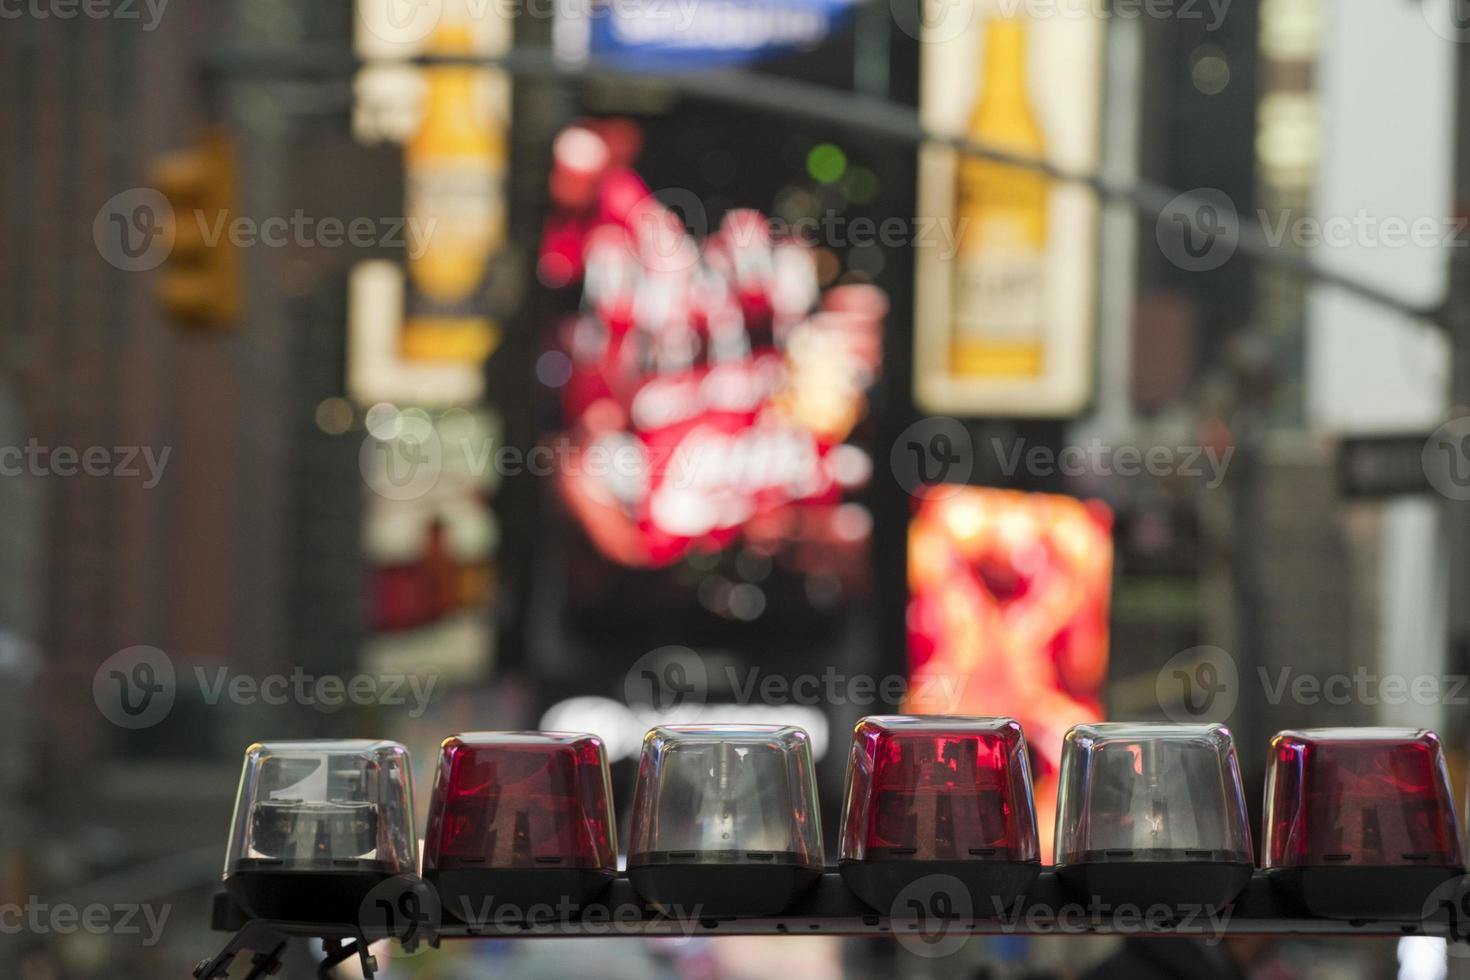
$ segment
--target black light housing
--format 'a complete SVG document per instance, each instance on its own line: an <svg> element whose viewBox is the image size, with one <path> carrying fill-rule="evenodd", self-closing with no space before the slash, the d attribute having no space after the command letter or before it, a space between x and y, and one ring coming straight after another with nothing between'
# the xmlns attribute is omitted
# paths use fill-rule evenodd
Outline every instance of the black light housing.
<svg viewBox="0 0 1470 980"><path fill-rule="evenodd" d="M628 874L637 893L667 914L689 917L777 915L822 875L824 860L813 762L808 733L796 727L733 724L654 727L645 737L633 808Z"/></svg>
<svg viewBox="0 0 1470 980"><path fill-rule="evenodd" d="M410 760L404 747L395 742L360 740L258 742L247 749L226 858L224 881L227 892L252 916L283 921L353 923L359 920L362 903L374 888L398 874L417 874L417 848L414 834Z"/></svg>
<svg viewBox="0 0 1470 980"><path fill-rule="evenodd" d="M1221 906L1235 899L1252 876L1255 865L1237 757L1230 732L1222 725L1112 724L1077 725L1066 735L1063 748L1055 846L1057 873L1074 891L1112 906Z"/></svg>

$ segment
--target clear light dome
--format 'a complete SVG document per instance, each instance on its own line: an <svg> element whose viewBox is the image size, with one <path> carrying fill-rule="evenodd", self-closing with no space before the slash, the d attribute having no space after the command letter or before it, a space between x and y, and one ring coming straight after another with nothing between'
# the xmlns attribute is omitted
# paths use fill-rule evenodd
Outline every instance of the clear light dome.
<svg viewBox="0 0 1470 980"><path fill-rule="evenodd" d="M822 867L823 855L819 812L809 735L794 727L733 725L657 726L646 735L634 799L629 866L659 862L692 863L768 862Z"/></svg>
<svg viewBox="0 0 1470 980"><path fill-rule="evenodd" d="M258 742L247 749L230 839L225 876L243 862L286 869L340 867L346 862L392 873L418 870L412 819L410 762L406 748L394 742L362 740Z"/></svg>
<svg viewBox="0 0 1470 980"><path fill-rule="evenodd" d="M602 741L594 735L540 732L485 732L454 735L443 742L429 812L424 858L425 870L455 867L484 868L598 868L615 872L617 845L608 768Z"/></svg>
<svg viewBox="0 0 1470 980"><path fill-rule="evenodd" d="M1252 847L1237 756L1230 733L1224 726L1135 723L1105 723L1075 726L1064 739L1058 808L1055 857L1057 865L1113 861L1192 861L1252 863Z"/></svg>

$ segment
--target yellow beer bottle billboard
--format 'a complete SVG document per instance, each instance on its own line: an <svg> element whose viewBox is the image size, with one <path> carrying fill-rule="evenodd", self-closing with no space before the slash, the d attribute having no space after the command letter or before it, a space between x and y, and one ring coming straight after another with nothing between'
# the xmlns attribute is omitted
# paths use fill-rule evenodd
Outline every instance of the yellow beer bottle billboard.
<svg viewBox="0 0 1470 980"><path fill-rule="evenodd" d="M420 128L405 147L410 293L400 352L410 359L478 362L487 357L498 341L498 330L485 311L485 282L492 257L505 240L504 176L506 164L505 138L499 125L483 107L479 92L486 70L466 65L435 65L424 70L427 86L425 109ZM465 56L476 53L470 24L446 19L429 40L428 55Z"/></svg>
<svg viewBox="0 0 1470 980"><path fill-rule="evenodd" d="M1045 368L1046 265L1049 181L1043 174L965 154L958 160L955 213L957 246L954 268L950 372L959 378L1034 378ZM1047 148L1027 91L1027 24L1019 17L995 15L982 28L982 82L968 126L969 140L1027 157L1042 158Z"/></svg>

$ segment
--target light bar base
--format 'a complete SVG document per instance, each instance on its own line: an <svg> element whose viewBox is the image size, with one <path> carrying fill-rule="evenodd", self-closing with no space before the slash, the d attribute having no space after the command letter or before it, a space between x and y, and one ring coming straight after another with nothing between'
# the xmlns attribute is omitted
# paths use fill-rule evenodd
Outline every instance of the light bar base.
<svg viewBox="0 0 1470 980"><path fill-rule="evenodd" d="M1234 901L1252 878L1254 868L1250 864L1227 862L1190 861L1099 861L1056 867L1056 874L1074 894L1114 908L1125 906L1143 909L1161 905L1176 909L1224 906Z"/></svg>
<svg viewBox="0 0 1470 980"><path fill-rule="evenodd" d="M362 905L375 888L395 876L382 871L346 870L237 870L224 881L225 889L244 911L256 918L300 922L334 923L359 922L363 915Z"/></svg>
<svg viewBox="0 0 1470 980"><path fill-rule="evenodd" d="M1464 875L1464 869L1455 867L1371 867L1310 866L1306 867L1267 869L1267 878L1277 887L1296 900L1312 915L1337 919L1384 919L1416 922L1440 910L1425 908L1436 889Z"/></svg>
<svg viewBox="0 0 1470 980"><path fill-rule="evenodd" d="M708 863L670 864L629 867L628 876L636 892L660 912L677 919L699 919L735 916L773 916L784 912L795 899L822 877L824 869L793 865L739 865Z"/></svg>
<svg viewBox="0 0 1470 980"><path fill-rule="evenodd" d="M574 917L585 906L599 897L616 877L615 873L600 869L547 868L501 869L472 868L441 868L424 872L424 879L436 889L446 919L470 925L483 925L494 922L518 923L562 920Z"/></svg>
<svg viewBox="0 0 1470 980"><path fill-rule="evenodd" d="M1042 870L1039 862L983 861L917 861L889 860L885 861L846 861L840 863L839 870L846 885L874 910L887 915L902 915L907 910L894 908L906 891L924 879L939 876L953 877L964 886L972 901L971 914L980 917L1008 915L1024 897ZM924 896L916 895L921 902Z"/></svg>

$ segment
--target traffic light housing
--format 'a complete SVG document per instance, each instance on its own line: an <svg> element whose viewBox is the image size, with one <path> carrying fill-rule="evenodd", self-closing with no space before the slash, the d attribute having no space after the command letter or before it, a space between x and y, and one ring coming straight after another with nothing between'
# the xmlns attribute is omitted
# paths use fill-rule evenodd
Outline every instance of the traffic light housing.
<svg viewBox="0 0 1470 980"><path fill-rule="evenodd" d="M236 215L236 161L234 141L224 129L212 128L189 149L160 158L150 170L151 182L171 205L163 220L171 226L173 247L161 270L156 295L170 317L183 326L214 331L233 327L241 315L241 296L238 247L231 239L229 228Z"/></svg>

